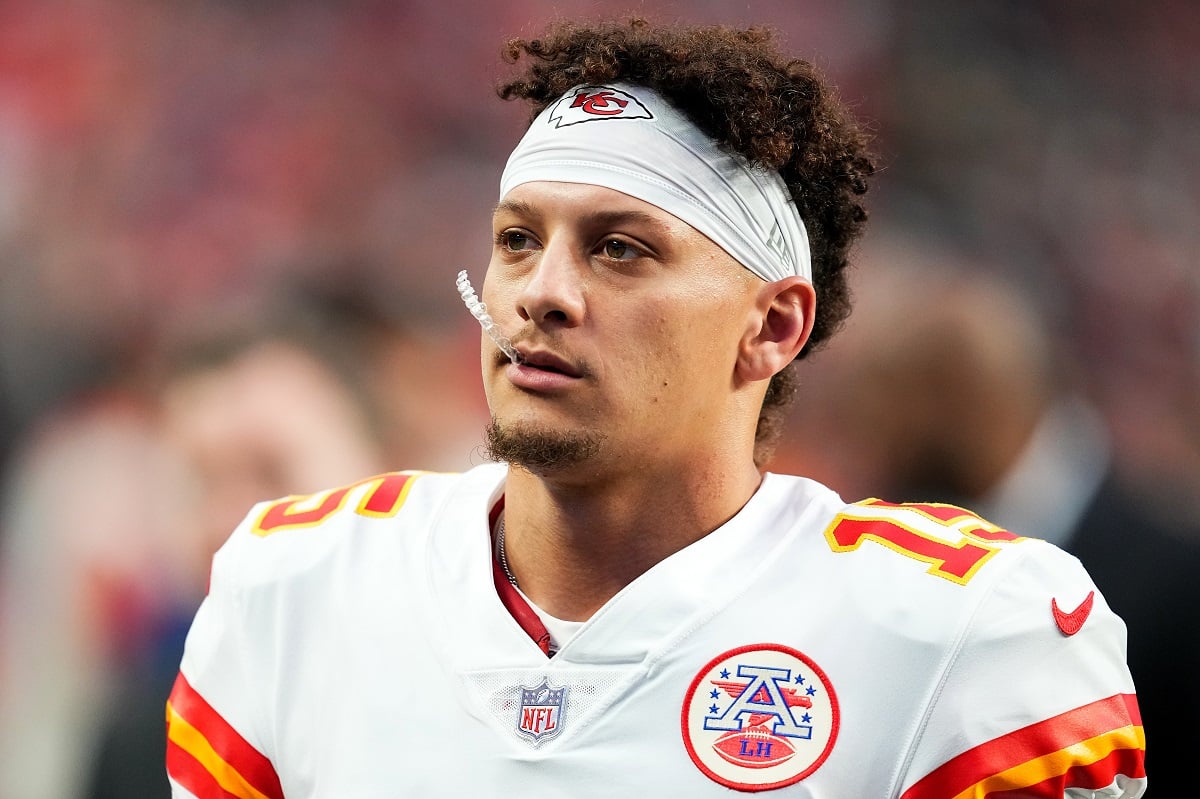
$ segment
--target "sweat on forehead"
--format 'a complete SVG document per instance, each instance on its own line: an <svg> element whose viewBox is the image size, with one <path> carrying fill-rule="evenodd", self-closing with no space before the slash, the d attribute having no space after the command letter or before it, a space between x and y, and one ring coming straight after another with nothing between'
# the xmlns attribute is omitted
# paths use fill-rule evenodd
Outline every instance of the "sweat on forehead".
<svg viewBox="0 0 1200 799"><path fill-rule="evenodd" d="M768 282L798 275L812 281L811 260L807 233L781 177L775 171L752 166L740 156L724 151L654 90L625 83L602 86L579 86L570 90L537 117L510 156L501 179L501 200L516 186L533 181L586 183L613 189L658 206L705 234L745 267Z"/></svg>

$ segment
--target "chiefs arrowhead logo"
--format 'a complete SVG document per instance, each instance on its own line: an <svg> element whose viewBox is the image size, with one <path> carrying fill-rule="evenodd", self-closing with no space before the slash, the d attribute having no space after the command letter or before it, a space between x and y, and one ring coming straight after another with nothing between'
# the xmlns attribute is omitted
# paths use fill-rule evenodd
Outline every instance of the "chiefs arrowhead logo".
<svg viewBox="0 0 1200 799"><path fill-rule="evenodd" d="M546 121L556 128L592 121L611 119L654 119L653 114L632 94L615 88L604 86L589 86L577 88L573 95L559 100Z"/></svg>
<svg viewBox="0 0 1200 799"><path fill-rule="evenodd" d="M1057 627L1067 636L1072 636L1079 631L1090 614L1093 606L1095 592L1091 590L1081 604L1072 611L1066 612L1059 607L1055 598L1052 598L1051 608Z"/></svg>

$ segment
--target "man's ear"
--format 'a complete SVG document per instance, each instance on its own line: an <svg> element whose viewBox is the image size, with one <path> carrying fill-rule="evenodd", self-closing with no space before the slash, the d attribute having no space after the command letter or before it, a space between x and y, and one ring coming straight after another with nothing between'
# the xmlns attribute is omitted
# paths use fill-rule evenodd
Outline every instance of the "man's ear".
<svg viewBox="0 0 1200 799"><path fill-rule="evenodd" d="M799 276L794 276L762 285L756 298L752 315L740 345L737 366L738 376L747 381L767 380L794 360L811 335L816 302L815 288L809 282Z"/></svg>

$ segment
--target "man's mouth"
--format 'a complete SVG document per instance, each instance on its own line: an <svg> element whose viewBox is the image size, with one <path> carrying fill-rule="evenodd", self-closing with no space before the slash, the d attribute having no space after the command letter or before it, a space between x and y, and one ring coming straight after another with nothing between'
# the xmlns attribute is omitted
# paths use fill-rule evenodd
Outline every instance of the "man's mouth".
<svg viewBox="0 0 1200 799"><path fill-rule="evenodd" d="M583 376L583 370L564 359L552 353L544 351L535 351L527 353L521 352L522 358L521 366L528 367L548 372L560 374L576 378Z"/></svg>

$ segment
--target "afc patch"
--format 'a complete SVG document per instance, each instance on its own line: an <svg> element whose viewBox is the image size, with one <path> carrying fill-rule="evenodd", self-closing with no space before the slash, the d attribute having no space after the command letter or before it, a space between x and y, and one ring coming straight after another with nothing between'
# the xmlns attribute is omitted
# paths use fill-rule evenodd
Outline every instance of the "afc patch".
<svg viewBox="0 0 1200 799"><path fill-rule="evenodd" d="M826 759L834 746L840 722L838 702L831 682L816 663L799 651L779 644L762 643L740 647L717 656L699 671L687 691L681 714L682 735L690 758L705 775L721 785L743 791L763 791L789 786L811 775Z"/></svg>

